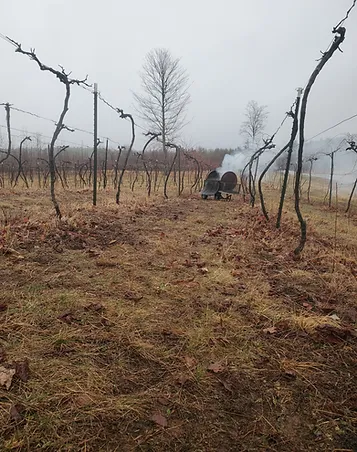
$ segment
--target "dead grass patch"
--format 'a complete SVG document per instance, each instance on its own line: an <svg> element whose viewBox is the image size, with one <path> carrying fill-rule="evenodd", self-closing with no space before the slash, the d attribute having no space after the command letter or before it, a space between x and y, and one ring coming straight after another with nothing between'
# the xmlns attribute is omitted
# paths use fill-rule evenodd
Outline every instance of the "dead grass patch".
<svg viewBox="0 0 357 452"><path fill-rule="evenodd" d="M14 380L9 390L0 387L0 449L22 451L124 451L141 450L214 451L219 450L324 451L342 448L354 450L357 434L356 363L356 251L353 239L348 239L356 227L351 220L341 218L342 235L338 239L336 253L331 248L332 223L326 220L328 213L309 207L313 225L325 222L323 231L311 229L306 251L301 260L294 260L291 252L298 233L297 225L288 209L279 232L256 211L236 199L230 203L202 201L196 197L168 201L136 199L132 205L125 199L119 210L111 203L96 209L90 208L88 192L68 194L65 220L59 225L43 209L50 204L45 196L19 193L8 195L9 213L0 258L2 289L0 296L0 365L7 366L14 361L28 360L31 372L28 381Z"/></svg>

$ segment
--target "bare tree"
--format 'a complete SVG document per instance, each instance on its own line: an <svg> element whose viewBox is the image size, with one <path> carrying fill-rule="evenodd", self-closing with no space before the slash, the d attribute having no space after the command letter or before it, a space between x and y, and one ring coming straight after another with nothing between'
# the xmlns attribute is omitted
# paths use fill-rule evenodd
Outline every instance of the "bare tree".
<svg viewBox="0 0 357 452"><path fill-rule="evenodd" d="M246 119L241 126L240 133L245 136L248 140L252 140L253 148L257 143L258 138L260 137L265 128L267 119L268 117L267 106L263 105L260 106L255 100L250 100L246 106L245 115Z"/></svg>
<svg viewBox="0 0 357 452"><path fill-rule="evenodd" d="M186 109L191 97L188 91L189 79L185 69L181 67L179 58L174 59L168 49L158 48L149 52L146 57L142 70L140 74L143 94L134 93L134 97L142 119L147 123L148 127L153 133L160 134L162 138L162 148L166 160L167 154L166 142L174 139L179 131L184 127L186 120Z"/></svg>
<svg viewBox="0 0 357 452"><path fill-rule="evenodd" d="M255 150L265 128L268 116L268 112L266 110L267 106L263 105L260 106L255 100L250 100L246 106L245 115L246 119L241 126L240 133L246 137L248 142L246 144L249 148L249 141L252 140L252 145L254 150ZM257 175L259 163L260 155L259 153L255 160L254 177L251 170L253 166L250 166L250 171L249 171L252 176L248 181L253 181L254 188ZM253 203L254 206L254 200Z"/></svg>

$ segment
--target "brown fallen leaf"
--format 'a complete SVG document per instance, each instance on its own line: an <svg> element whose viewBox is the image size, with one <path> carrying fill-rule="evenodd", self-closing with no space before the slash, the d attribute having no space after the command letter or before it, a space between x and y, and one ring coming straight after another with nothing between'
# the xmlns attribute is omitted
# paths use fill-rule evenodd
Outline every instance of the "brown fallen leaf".
<svg viewBox="0 0 357 452"><path fill-rule="evenodd" d="M0 386L5 386L7 390L9 390L11 386L13 377L15 374L15 369L9 369L2 366L0 366Z"/></svg>
<svg viewBox="0 0 357 452"><path fill-rule="evenodd" d="M180 375L176 378L176 383L182 386L190 380L190 377L186 375L182 374Z"/></svg>
<svg viewBox="0 0 357 452"><path fill-rule="evenodd" d="M92 404L93 404L93 400L86 394L79 394L74 397L74 403L79 406L82 407L88 406Z"/></svg>
<svg viewBox="0 0 357 452"><path fill-rule="evenodd" d="M277 331L276 327L269 327L271 328L267 328L263 329L263 333L268 334L273 334L277 332Z"/></svg>
<svg viewBox="0 0 357 452"><path fill-rule="evenodd" d="M232 270L231 273L232 276L235 277L241 277L242 272L238 270Z"/></svg>
<svg viewBox="0 0 357 452"><path fill-rule="evenodd" d="M212 371L214 373L219 373L224 371L225 369L225 365L221 362L213 362L215 363L211 363L207 368L208 371Z"/></svg>
<svg viewBox="0 0 357 452"><path fill-rule="evenodd" d="M295 380L297 377L296 373L294 371L290 370L287 370L283 372L282 376L288 380Z"/></svg>
<svg viewBox="0 0 357 452"><path fill-rule="evenodd" d="M184 359L185 363L187 366L187 367L191 368L196 367L197 363L197 360L194 358L187 356L185 356Z"/></svg>
<svg viewBox="0 0 357 452"><path fill-rule="evenodd" d="M106 318L102 316L100 320L100 324L104 326L110 326L112 325L110 321Z"/></svg>
<svg viewBox="0 0 357 452"><path fill-rule="evenodd" d="M162 427L167 427L168 423L166 417L165 417L159 413L155 414L150 419L158 425Z"/></svg>
<svg viewBox="0 0 357 452"><path fill-rule="evenodd" d="M91 310L96 312L100 312L105 310L104 306L100 303L91 303L84 307L85 310Z"/></svg>
<svg viewBox="0 0 357 452"><path fill-rule="evenodd" d="M16 376L22 380L23 382L27 382L29 380L30 374L29 363L28 359L25 359L25 360L18 362L16 362L14 363L15 367L15 376Z"/></svg>
<svg viewBox="0 0 357 452"><path fill-rule="evenodd" d="M75 319L71 311L68 311L64 313L57 317L57 319L63 321L64 323L71 324Z"/></svg>
<svg viewBox="0 0 357 452"><path fill-rule="evenodd" d="M134 292L130 291L126 291L124 294L124 297L129 300L136 301L136 302L142 300L143 298L144 297Z"/></svg>
<svg viewBox="0 0 357 452"><path fill-rule="evenodd" d="M10 413L9 411L10 417L10 419L16 422L18 422L23 418L23 414L22 414L24 411L25 410L23 405L19 404L15 404L10 407Z"/></svg>

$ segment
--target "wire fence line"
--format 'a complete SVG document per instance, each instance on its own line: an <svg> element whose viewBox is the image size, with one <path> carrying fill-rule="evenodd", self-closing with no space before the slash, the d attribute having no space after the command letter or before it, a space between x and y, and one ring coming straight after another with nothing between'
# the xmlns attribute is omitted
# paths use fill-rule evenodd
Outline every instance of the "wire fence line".
<svg viewBox="0 0 357 452"><path fill-rule="evenodd" d="M31 111L25 110L17 107L13 105L10 106L11 110L31 116L37 119L43 120L51 123L55 125L57 124L57 121L53 119L40 115ZM94 131L90 131L79 127L73 126L66 126L71 129L73 130L71 131L84 133L89 135L94 136ZM107 139L110 141L115 144L120 145L120 143L113 139L107 136L102 135L99 137L103 139ZM63 140L61 141L66 141L70 144L74 144L81 145L78 143L76 143L72 141L67 140ZM35 135L39 133L39 132L34 133L30 131L30 133ZM42 136L48 138L52 138L48 136L46 136L41 134ZM0 105L5 105L5 103L1 103ZM11 129L16 130L15 128L11 127ZM20 132L22 130L16 129ZM89 147L91 146L86 146Z"/></svg>

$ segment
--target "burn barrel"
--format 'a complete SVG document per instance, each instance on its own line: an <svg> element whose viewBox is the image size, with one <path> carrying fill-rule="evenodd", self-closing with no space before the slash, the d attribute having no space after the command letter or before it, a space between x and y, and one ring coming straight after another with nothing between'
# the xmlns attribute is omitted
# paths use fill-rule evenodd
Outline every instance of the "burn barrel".
<svg viewBox="0 0 357 452"><path fill-rule="evenodd" d="M220 181L212 178L210 179L207 178L204 183L204 186L201 192L201 195L203 199L207 199L209 195L210 196L215 196L218 191L219 193L220 185Z"/></svg>
<svg viewBox="0 0 357 452"><path fill-rule="evenodd" d="M231 171L227 171L229 172L224 173L220 181L220 190L227 193L232 192L233 192L238 182L237 177L235 173Z"/></svg>
<svg viewBox="0 0 357 452"><path fill-rule="evenodd" d="M220 174L215 170L212 171L207 175L206 180L219 180L220 178Z"/></svg>

